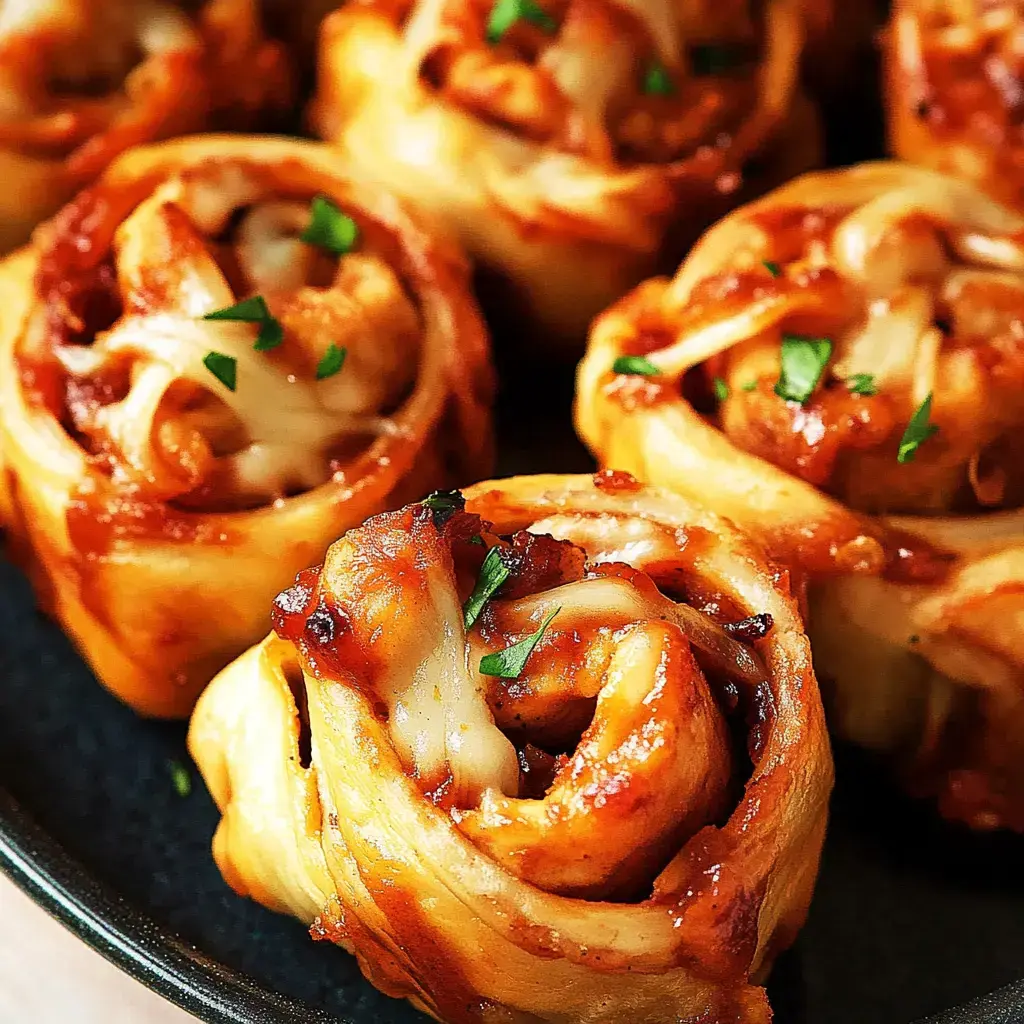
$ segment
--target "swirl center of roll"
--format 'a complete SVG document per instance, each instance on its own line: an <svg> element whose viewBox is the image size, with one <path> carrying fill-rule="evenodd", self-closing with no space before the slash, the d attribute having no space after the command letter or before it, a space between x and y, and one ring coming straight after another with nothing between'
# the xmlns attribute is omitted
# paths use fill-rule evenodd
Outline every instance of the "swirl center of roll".
<svg viewBox="0 0 1024 1024"><path fill-rule="evenodd" d="M702 150L707 163L712 149L734 149L735 164L762 139L771 119L760 116L791 95L795 80L782 58L799 51L798 26L771 3L766 18L754 17L747 2L727 4L728 13L711 11L703 4L670 5L660 2L596 3L573 0L521 6L523 11L506 25L502 10L490 0L451 0L418 5L405 27L406 42L422 81L465 112L519 135L528 143L544 142L606 166L672 162L689 159Z"/></svg>
<svg viewBox="0 0 1024 1024"><path fill-rule="evenodd" d="M424 505L373 518L334 544L322 569L306 572L274 605L277 634L296 644L305 673L325 684L357 689L376 711L405 770L429 799L449 814L462 833L509 872L549 892L589 898L645 898L679 845L728 809L739 759L727 720L740 689L753 694L768 678L757 654L670 588L679 577L678 554L689 539L653 524L607 513L584 518L554 515L526 530L500 537L478 516L455 510L442 522ZM481 581L494 573L499 581L480 603ZM770 618L750 626L756 639L770 628Z"/></svg>
<svg viewBox="0 0 1024 1024"><path fill-rule="evenodd" d="M43 303L26 328L19 353L23 374L33 382L37 400L49 407L91 460L107 468L111 486L136 498L213 511L254 507L312 489L333 477L344 478L346 467L374 438L396 429L390 417L409 394L418 366L422 316L394 262L394 246L383 229L367 217L357 223L333 205L334 214L354 226L352 251L337 255L306 239L315 192L275 182L265 169L239 161L210 162L174 175L141 200L114 229L109 214L115 199L99 190L86 193L57 218L35 284Z"/></svg>
<svg viewBox="0 0 1024 1024"><path fill-rule="evenodd" d="M622 351L646 359L650 376L609 376L606 386L628 409L652 409L678 397L723 431L732 443L867 513L935 513L1024 505L1024 479L1020 472L1024 415L1019 398L1024 382L1024 222L967 185L923 170L877 165L850 171L834 202L823 203L806 178L723 222L699 246L672 283L652 281L625 300L607 333Z"/></svg>

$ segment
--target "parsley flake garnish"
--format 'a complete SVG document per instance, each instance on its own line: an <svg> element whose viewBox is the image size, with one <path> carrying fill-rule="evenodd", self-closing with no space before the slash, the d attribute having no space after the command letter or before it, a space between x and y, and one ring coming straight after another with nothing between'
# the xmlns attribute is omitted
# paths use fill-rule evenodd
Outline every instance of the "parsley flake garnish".
<svg viewBox="0 0 1024 1024"><path fill-rule="evenodd" d="M557 27L555 20L533 0L495 0L489 16L486 32L487 41L492 44L499 42L508 29L519 20L527 21L549 34L554 33Z"/></svg>
<svg viewBox="0 0 1024 1024"><path fill-rule="evenodd" d="M867 397L875 396L878 392L874 382L874 375L866 373L857 373L846 379L847 386L850 392Z"/></svg>
<svg viewBox="0 0 1024 1024"><path fill-rule="evenodd" d="M267 351L278 347L284 340L283 328L276 319L271 318L261 323L256 342L253 347L257 351Z"/></svg>
<svg viewBox="0 0 1024 1024"><path fill-rule="evenodd" d="M203 364L228 390L234 392L236 388L237 362L234 357L210 350L203 359Z"/></svg>
<svg viewBox="0 0 1024 1024"><path fill-rule="evenodd" d="M322 380L338 373L343 367L347 354L347 348L338 346L332 341L317 364L316 371L316 380Z"/></svg>
<svg viewBox="0 0 1024 1024"><path fill-rule="evenodd" d="M621 356L615 359L612 367L613 373L627 375L654 376L661 374L659 368L644 356Z"/></svg>
<svg viewBox="0 0 1024 1024"><path fill-rule="evenodd" d="M264 298L258 295L246 299L232 306L209 313L202 318L206 321L224 321L254 323L259 324L259 332L253 348L258 351L267 351L278 347L283 341L283 330L280 323L272 316Z"/></svg>
<svg viewBox="0 0 1024 1024"><path fill-rule="evenodd" d="M425 498L421 504L432 511L434 525L439 531L458 512L462 512L465 507L465 498L459 490L449 490L445 491L434 491Z"/></svg>
<svg viewBox="0 0 1024 1024"><path fill-rule="evenodd" d="M482 564L479 576L473 591L463 607L464 619L464 626L467 632L472 628L487 603L510 575L510 571L502 560L499 547L492 547L488 552Z"/></svg>
<svg viewBox="0 0 1024 1024"><path fill-rule="evenodd" d="M167 762L167 766L173 787L177 795L181 798L185 798L190 795L192 787L191 777L187 769L181 762L171 760Z"/></svg>
<svg viewBox="0 0 1024 1024"><path fill-rule="evenodd" d="M219 320L241 322L261 322L272 318L265 300L262 296L256 295L241 301L232 306L211 312L205 315L203 319L209 321Z"/></svg>
<svg viewBox="0 0 1024 1024"><path fill-rule="evenodd" d="M904 432L898 451L898 463L904 464L913 460L921 444L939 431L938 426L929 422L933 395L930 393L913 415Z"/></svg>
<svg viewBox="0 0 1024 1024"><path fill-rule="evenodd" d="M781 275L781 269L778 263L771 261L763 261L763 265L768 271L773 278L779 278Z"/></svg>
<svg viewBox="0 0 1024 1024"><path fill-rule="evenodd" d="M649 95L672 96L675 92L675 85L669 72L659 60L653 59L648 66L644 77L643 88L643 93Z"/></svg>
<svg viewBox="0 0 1024 1024"><path fill-rule="evenodd" d="M480 672L485 675L511 679L517 678L522 672L528 659L546 631L551 622L562 608L556 608L546 617L537 631L531 635L503 650L486 655L480 662Z"/></svg>
<svg viewBox="0 0 1024 1024"><path fill-rule="evenodd" d="M757 385L757 380L752 380L754 381L749 381L741 385L741 389L745 392L750 392L756 389Z"/></svg>
<svg viewBox="0 0 1024 1024"><path fill-rule="evenodd" d="M827 339L808 338L792 335L783 335L780 378L775 386L775 394L787 401L794 401L803 404L809 399L820 382L833 350L833 343Z"/></svg>
<svg viewBox="0 0 1024 1024"><path fill-rule="evenodd" d="M725 401L729 396L729 387L723 378L716 376L713 380L713 387L716 398L720 401Z"/></svg>
<svg viewBox="0 0 1024 1024"><path fill-rule="evenodd" d="M358 228L354 220L342 212L335 204L325 197L317 196L312 201L310 222L300 236L301 241L321 248L335 255L342 255L351 251L358 239Z"/></svg>

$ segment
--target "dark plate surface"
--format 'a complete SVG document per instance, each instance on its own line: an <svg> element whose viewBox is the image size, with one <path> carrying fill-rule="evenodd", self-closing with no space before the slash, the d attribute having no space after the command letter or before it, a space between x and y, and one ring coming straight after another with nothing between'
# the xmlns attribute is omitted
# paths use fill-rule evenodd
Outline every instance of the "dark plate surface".
<svg viewBox="0 0 1024 1024"><path fill-rule="evenodd" d="M313 943L301 926L234 895L220 879L208 849L218 816L194 769L192 793L182 799L172 785L168 761L187 763L184 726L141 721L99 687L55 624L38 615L24 577L7 563L0 565L0 784L13 800L0 792L0 866L92 944L143 980L207 1021L409 1023L424 1019L408 1007L377 994L361 977L353 959L333 946ZM832 820L811 917L795 949L781 958L769 986L779 1024L904 1024L954 1007L1024 977L1024 838L1005 835L977 835L936 821L928 807L898 797L879 769L851 751L839 751ZM586 470L591 466L567 424L569 371L552 371L548 378L506 387L500 411L504 474L532 470ZM1024 985L975 1010L953 1012L948 1021L1024 1022ZM533 413L524 416L525 394Z"/></svg>

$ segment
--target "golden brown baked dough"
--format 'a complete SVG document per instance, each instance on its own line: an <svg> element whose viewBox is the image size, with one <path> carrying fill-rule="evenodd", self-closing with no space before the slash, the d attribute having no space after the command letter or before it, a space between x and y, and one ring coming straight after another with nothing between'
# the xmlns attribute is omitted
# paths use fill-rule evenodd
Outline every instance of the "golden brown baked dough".
<svg viewBox="0 0 1024 1024"><path fill-rule="evenodd" d="M212 674L265 633L269 601L301 568L316 559L342 531L377 511L433 486L487 472L491 451L488 406L492 385L485 330L471 296L464 261L447 243L441 245L389 194L347 181L333 152L317 143L208 135L130 151L38 233L33 244L0 264L0 448L4 457L9 538L32 569L42 602L72 635L104 684L145 715L183 716ZM317 196L327 198L357 233L351 251L339 257L300 239ZM270 307L262 323L202 319L204 315L259 296Z"/></svg>
<svg viewBox="0 0 1024 1024"><path fill-rule="evenodd" d="M807 638L785 581L731 525L683 498L639 486L627 473L587 477L536 476L482 483L459 495L376 516L335 543L323 567L305 572L275 601L275 633L223 671L202 696L192 719L188 744L223 814L214 842L217 864L233 888L311 925L312 935L351 950L374 985L448 1022L684 1020L768 1022L771 1012L758 982L803 923L817 869L833 773ZM466 632L463 612L494 559L509 573ZM508 678L496 678L485 659L533 635L542 637Z"/></svg>
<svg viewBox="0 0 1024 1024"><path fill-rule="evenodd" d="M178 4L167 0L6 0L0 11L0 180L0 252L26 241L32 229L98 176L111 160L130 146L209 128L243 128L260 115L287 108L292 99L290 75L281 49L262 36L257 0L211 0Z"/></svg>
<svg viewBox="0 0 1024 1024"><path fill-rule="evenodd" d="M547 7L528 1L529 16L514 20L496 40L495 20L517 0L375 0L344 6L325 21L321 35L318 91L311 118L320 134L340 146L354 167L441 215L477 259L508 287L503 316L525 315L531 326L578 346L593 315L662 263L673 264L704 227L732 206L814 165L818 156L817 118L797 87L806 16L800 0L687 0L674 6L661 0L551 0Z"/></svg>
<svg viewBox="0 0 1024 1024"><path fill-rule="evenodd" d="M974 181L991 196L1020 212L1024 209L1024 5L1017 0L894 0L885 46L886 67L885 86L891 150L896 157Z"/></svg>
<svg viewBox="0 0 1024 1024"><path fill-rule="evenodd" d="M809 577L811 636L823 679L834 682L837 731L872 747L899 751L914 790L938 795L944 813L979 826L1024 827L1024 417L1024 219L991 201L970 184L907 165L879 163L804 177L728 217L705 236L672 280L651 279L597 320L578 378L577 420L580 433L602 461L705 502L752 533L774 558ZM650 372L616 373L612 368L622 355L643 356ZM802 372L809 384L802 396L793 384Z"/></svg>

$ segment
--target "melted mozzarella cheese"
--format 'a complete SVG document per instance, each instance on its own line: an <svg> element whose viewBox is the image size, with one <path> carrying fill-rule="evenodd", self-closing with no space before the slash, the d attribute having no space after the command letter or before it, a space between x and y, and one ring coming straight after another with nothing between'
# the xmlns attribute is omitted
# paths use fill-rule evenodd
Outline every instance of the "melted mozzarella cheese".
<svg viewBox="0 0 1024 1024"><path fill-rule="evenodd" d="M320 581L347 615L358 642L367 653L370 668L364 681L386 707L391 739L405 770L426 787L440 787L461 806L472 806L488 788L513 795L518 789L518 761L515 748L494 723L484 690L469 667L463 617L450 556L444 551L446 543L429 520L412 521L408 511L382 515L349 532L329 550Z"/></svg>
<svg viewBox="0 0 1024 1024"><path fill-rule="evenodd" d="M342 257L333 285L327 289L301 288L293 294L300 273L304 277L312 257L296 236L308 219L308 209L270 201L263 208L257 184L235 167L203 177L170 180L139 206L118 230L115 244L117 273L128 313L88 348L65 348L59 355L71 373L86 376L131 361L131 390L123 400L101 407L92 423L118 451L134 479L158 480L163 457L156 441L161 414L175 416L195 428L218 454L219 476L247 500L266 500L323 483L331 473L329 451L344 434L373 435L393 431L392 422L376 413L399 402L416 370L420 322L396 274L376 256L355 254ZM254 350L259 324L203 319L206 314L234 305L238 300L203 236L220 232L237 206L252 206L240 233L239 260L277 301L288 337L276 352ZM209 397L197 414L175 407L168 397L174 385L182 380ZM318 381L313 369L331 344L349 350L342 372ZM235 360L236 386L232 392L203 363L211 351ZM224 451L226 436L243 439Z"/></svg>
<svg viewBox="0 0 1024 1024"><path fill-rule="evenodd" d="M391 734L400 757L423 778L439 779L450 771L453 795L459 806L473 806L488 789L511 795L517 794L519 771L515 748L494 723L483 693L469 671L461 608L451 585L439 581L431 584L429 605L423 609L422 627L418 632L421 643L394 664L382 689L390 711Z"/></svg>

